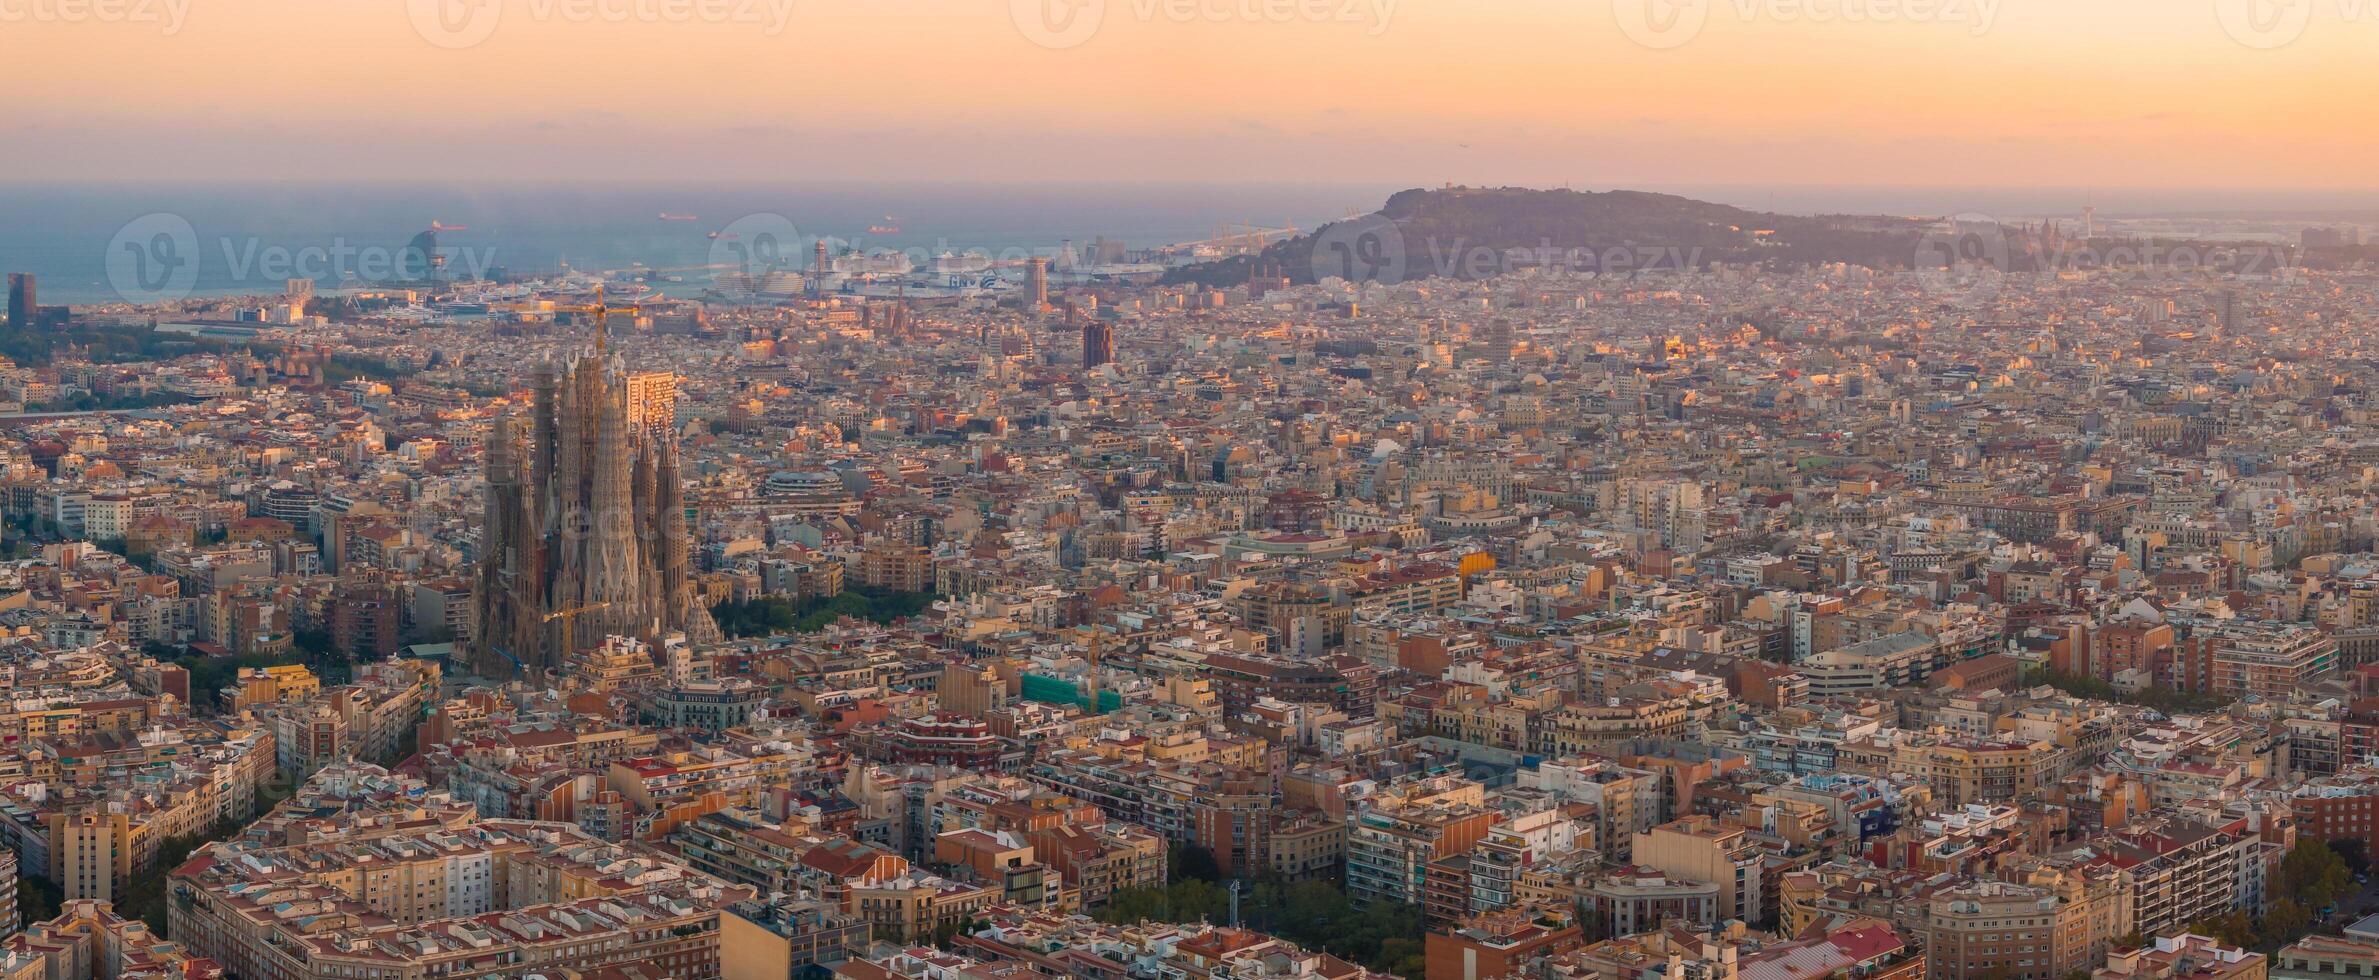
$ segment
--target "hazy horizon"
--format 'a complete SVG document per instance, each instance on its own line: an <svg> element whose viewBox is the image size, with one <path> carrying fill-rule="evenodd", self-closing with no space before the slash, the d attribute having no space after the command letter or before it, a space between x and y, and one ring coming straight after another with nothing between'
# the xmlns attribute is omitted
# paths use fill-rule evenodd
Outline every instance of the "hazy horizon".
<svg viewBox="0 0 2379 980"><path fill-rule="evenodd" d="M0 27L16 44L0 72L12 91L40 94L0 122L12 146L11 180L329 179L746 181L776 178L953 181L1203 180L1621 187L1762 185L2086 188L2261 192L2379 192L2379 132L2339 121L2378 93L2379 5L2353 0L1806 0L1295 0L374 0L128 0L114 16L68 18L54 2L31 1Z"/></svg>
<svg viewBox="0 0 2379 980"><path fill-rule="evenodd" d="M1289 193L1341 199L1334 214L1355 214L1376 208L1395 192L1449 186L1443 182L1267 180L867 179L834 178L734 179L601 178L545 179L502 177L471 181L321 175L295 178L220 177L197 179L0 177L0 192L127 190L154 198L185 192L416 192L432 198L508 193L660 195L801 195L859 188L881 194L1022 191L1195 192L1212 197L1241 191L1260 195L1245 214L1231 212L1232 219L1278 217L1260 209L1265 196ZM2379 220L2379 188L2084 187L2080 186L1829 184L1687 184L1652 182L1608 186L1553 182L1455 182L1472 187L1509 186L1603 192L1615 190L1670 194L1755 210L1795 213L1829 212L1928 215L1983 210L2004 214L2067 214L2094 206L2103 217L2246 216ZM9 200L0 199L0 219L7 219Z"/></svg>

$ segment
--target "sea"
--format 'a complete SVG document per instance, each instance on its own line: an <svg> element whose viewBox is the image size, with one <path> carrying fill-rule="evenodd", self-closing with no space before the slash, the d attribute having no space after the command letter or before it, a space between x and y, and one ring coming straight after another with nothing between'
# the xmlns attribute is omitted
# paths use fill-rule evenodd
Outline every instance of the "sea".
<svg viewBox="0 0 2379 980"><path fill-rule="evenodd" d="M865 248L891 248L922 255L963 252L1054 254L1068 243L1081 250L1102 237L1135 249L1207 240L1243 228L1308 228L1375 209L1401 186L1334 183L1028 183L530 184L526 183L278 181L274 182L0 183L0 272L33 272L44 305L118 302L126 263L156 249L159 234L197 246L196 278L187 295L276 294L289 278L314 278L323 288L385 272L417 235L437 224L436 241L452 272L537 274L622 269L637 263L699 282L740 228L795 232ZM2372 192L2110 192L2092 189L1891 188L1719 186L1642 187L1760 210L1806 213L2073 215L2094 204L2102 215L2264 216L2289 221L2358 220L2379 226L2379 195Z"/></svg>
<svg viewBox="0 0 2379 980"><path fill-rule="evenodd" d="M1242 229L1304 228L1375 209L1396 187L1258 184L792 184L769 186L347 184L0 184L0 272L34 272L41 304L66 305L114 302L130 248L147 249L159 231L198 245L197 277L189 296L278 293L288 278L315 278L327 289L349 274L398 261L411 241L431 227L450 270L526 274L624 269L638 262L658 271L683 270L698 283L726 245L792 229L805 245L813 235L864 248L889 248L911 253L1054 254L1068 243L1083 251L1101 237L1135 249L1207 240Z"/></svg>

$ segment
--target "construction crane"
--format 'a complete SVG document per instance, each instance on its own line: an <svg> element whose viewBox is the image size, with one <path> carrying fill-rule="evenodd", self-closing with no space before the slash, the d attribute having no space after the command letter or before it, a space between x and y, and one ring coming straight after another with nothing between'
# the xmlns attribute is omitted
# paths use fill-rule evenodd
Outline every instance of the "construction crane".
<svg viewBox="0 0 2379 980"><path fill-rule="evenodd" d="M590 304L555 305L550 307L524 305L520 308L522 312L549 312L557 314L590 315L594 318L596 327L595 338L597 351L601 352L606 346L609 316L615 312L625 312L632 316L641 316L642 308L641 303L632 301L623 306L615 306L608 303L604 286L598 284L594 291L594 301Z"/></svg>
<svg viewBox="0 0 2379 980"><path fill-rule="evenodd" d="M540 619L540 623L549 623L557 620L607 608L613 605L613 602L605 601L555 611L543 615ZM515 666L517 674L525 677L529 672L524 661L507 648L492 642L488 644L489 649L503 656Z"/></svg>
<svg viewBox="0 0 2379 980"><path fill-rule="evenodd" d="M561 618L570 617L607 608L613 605L613 602L605 601L556 611L545 614L540 621L548 623Z"/></svg>
<svg viewBox="0 0 2379 980"><path fill-rule="evenodd" d="M500 654L513 663L516 669L516 675L525 677L528 673L525 663L515 654L505 647L490 642L488 646L490 650Z"/></svg>
<svg viewBox="0 0 2379 980"><path fill-rule="evenodd" d="M567 620L583 614L609 608L614 604L608 600L554 611L544 614L540 619L540 623L551 623L557 620ZM564 641L575 648L575 630L565 627L565 635L570 638Z"/></svg>

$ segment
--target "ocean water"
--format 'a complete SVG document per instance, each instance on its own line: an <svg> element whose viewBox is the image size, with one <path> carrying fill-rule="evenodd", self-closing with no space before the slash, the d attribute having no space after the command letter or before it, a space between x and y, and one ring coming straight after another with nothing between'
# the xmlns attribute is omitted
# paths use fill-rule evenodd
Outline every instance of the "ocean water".
<svg viewBox="0 0 2379 980"><path fill-rule="evenodd" d="M791 184L781 186L269 184L0 185L0 272L33 272L44 305L118 302L116 282L159 230L186 227L198 250L192 296L279 292L288 277L317 278L327 288L348 272L384 275L412 238L435 222L453 228L436 236L451 268L493 266L517 273L613 269L639 262L658 269L695 269L716 258L710 233L738 227L780 227L779 215L803 236L823 235L862 246L927 251L1052 252L1067 240L1082 248L1101 236L1138 248L1209 239L1225 226L1305 228L1374 208L1397 188L1338 185L1036 184L1027 185ZM696 217L691 221L660 221L662 212ZM897 235L869 232L896 223Z"/></svg>
<svg viewBox="0 0 2379 980"><path fill-rule="evenodd" d="M1377 208L1398 186L1336 184L960 183L789 183L774 185L323 183L0 184L0 272L33 272L45 304L90 304L128 299L116 288L164 228L196 244L195 279L176 289L195 296L278 292L288 278L313 278L331 287L348 273L385 279L410 239L436 222L458 228L437 235L452 269L477 272L492 266L516 273L623 268L637 261L658 269L695 270L720 258L710 233L748 224L827 236L856 245L925 251L1052 252L1069 239L1079 248L1102 236L1136 248L1203 240L1230 226L1310 228ZM1795 213L1990 214L2002 217L2075 216L2089 203L2104 217L2170 215L2330 217L2379 225L2379 192L2261 192L1728 185L1644 187L1754 209ZM662 213L693 215L694 221L660 221ZM896 223L897 235L869 232Z"/></svg>

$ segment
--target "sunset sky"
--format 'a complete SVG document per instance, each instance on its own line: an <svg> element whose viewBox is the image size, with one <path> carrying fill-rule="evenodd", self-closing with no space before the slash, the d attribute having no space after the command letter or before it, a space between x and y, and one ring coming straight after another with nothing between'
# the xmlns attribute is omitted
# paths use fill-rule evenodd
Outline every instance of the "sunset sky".
<svg viewBox="0 0 2379 980"><path fill-rule="evenodd" d="M2222 0L1730 0L1651 15L1635 0L1175 0L1108 0L1087 36L1058 35L1037 4L1084 0L448 0L462 36L492 23L483 40L417 28L409 0L95 0L132 6L121 16L67 18L94 0L0 0L0 82L11 95L0 131L11 160L0 179L446 178L1378 181L1627 185L1706 183L2362 189L2378 186L2379 0L2242 0L2227 29ZM1863 14L1933 6L1928 22L1815 20L1847 6ZM470 21L473 2L496 5L493 21ZM1653 21L1682 30L1638 40Z"/></svg>

